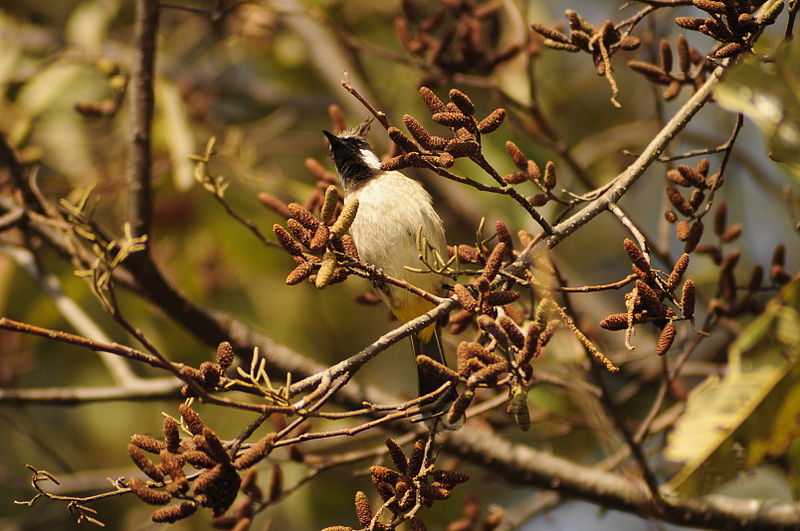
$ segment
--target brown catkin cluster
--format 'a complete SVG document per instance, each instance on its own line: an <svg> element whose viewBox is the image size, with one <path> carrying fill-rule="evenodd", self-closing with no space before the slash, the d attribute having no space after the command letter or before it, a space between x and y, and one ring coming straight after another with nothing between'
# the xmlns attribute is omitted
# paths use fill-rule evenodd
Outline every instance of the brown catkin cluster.
<svg viewBox="0 0 800 531"><path fill-rule="evenodd" d="M633 348L629 343L634 325L649 322L659 329L656 352L659 356L668 352L675 339L677 331L674 320L678 315L673 307L679 310L684 318L694 323L694 283L690 278L684 282L680 301L676 299L675 292L681 283L690 261L690 255L685 253L678 258L669 274L662 273L653 269L647 257L633 240L626 239L623 246L627 254L636 277L633 290L626 294L626 312L609 314L600 322L600 326L606 330L626 332L626 346ZM685 304L683 297L688 294L689 298Z"/></svg>
<svg viewBox="0 0 800 531"><path fill-rule="evenodd" d="M512 58L522 50L522 43L503 44L500 40L504 18L502 14L502 6L494 2L472 2L450 1L438 3L426 16L422 16L418 5L428 7L427 3L411 0L403 0L403 14L395 19L395 31L406 51L432 65L442 72L451 74L464 73L486 75L492 72L496 67Z"/></svg>
<svg viewBox="0 0 800 531"><path fill-rule="evenodd" d="M352 238L346 233L354 219L358 208L358 201L354 200L341 209L340 213L335 218L335 214L338 209L339 195L334 187L328 187L323 197L323 201L320 207L320 217L315 216L310 210L296 203L290 203L287 207L289 217L286 222L286 228L275 223L273 231L279 243L295 262L296 266L287 276L286 284L295 285L307 279L320 289L345 280L347 276L347 269L341 266L337 254L357 261L358 255Z"/></svg>
<svg viewBox="0 0 800 531"><path fill-rule="evenodd" d="M668 211L665 215L666 219L675 225L675 233L677 238L684 243L684 252L692 254L697 248L704 231L704 224L700 219L705 208L704 203L708 191L716 191L723 183L723 178L719 172L709 176L710 165L708 159L701 159L696 166L680 165L675 169L668 170L666 174L667 181L666 194L669 201L674 210ZM678 213L688 219L678 221ZM682 192L680 188L688 188L688 192ZM730 237L736 238L732 233Z"/></svg>
<svg viewBox="0 0 800 531"><path fill-rule="evenodd" d="M756 18L752 14L763 2L731 0L718 1L712 0L691 0L695 7L705 12L710 16L704 17L679 17L675 19L675 23L682 28L702 33L718 41L720 45L713 54L714 58L722 59L735 56L751 50L753 38L767 26L773 24L783 8L784 2L773 3L762 15Z"/></svg>
<svg viewBox="0 0 800 531"><path fill-rule="evenodd" d="M189 404L183 404L179 407L184 429L175 417L166 416L163 425L163 442L148 435L136 434L131 437L128 452L131 459L154 483L145 482L137 478L130 479L128 486L135 495L147 503L155 505L165 505L175 498L180 498L186 501L162 508L153 513L152 518L154 522L173 522L189 516L199 507L209 508L215 517L221 516L234 502L242 482L238 471L248 469L269 454L274 444L275 434L268 434L241 454L233 461L225 445L211 428L205 425L198 413ZM246 492L250 498L260 500L257 487L252 484L254 478L250 473ZM253 516L252 507L238 512L238 521ZM187 464L199 471L192 480L184 469ZM153 462L145 453L158 455L158 463ZM188 431L192 436L181 436L181 429ZM221 346L224 359L226 347Z"/></svg>
<svg viewBox="0 0 800 531"><path fill-rule="evenodd" d="M675 49L675 55L667 39L662 39L659 44L659 58L657 63L653 63L639 60L631 60L627 62L630 69L642 75L649 81L656 84L666 86L661 96L668 101L677 97L684 86L690 86L696 91L706 80L705 59L695 48L689 45L685 36L681 34L676 38ZM678 70L674 71L675 62L673 58L676 54Z"/></svg>
<svg viewBox="0 0 800 531"><path fill-rule="evenodd" d="M383 509L387 509L397 517L412 510L419 502L426 507L432 506L435 501L448 499L456 486L469 480L469 476L463 472L451 470L430 470L425 461L426 444L424 440L416 440L408 457L397 442L390 438L385 442L395 469L379 465L370 467L370 477L377 492L383 501ZM376 513L370 505L369 498L366 493L359 491L355 494L354 508L359 525L365 528L376 529L393 529L379 520L374 520ZM419 516L414 518L411 522L411 529L416 530L427 529ZM339 529L352 529L343 525L324 528L329 531Z"/></svg>

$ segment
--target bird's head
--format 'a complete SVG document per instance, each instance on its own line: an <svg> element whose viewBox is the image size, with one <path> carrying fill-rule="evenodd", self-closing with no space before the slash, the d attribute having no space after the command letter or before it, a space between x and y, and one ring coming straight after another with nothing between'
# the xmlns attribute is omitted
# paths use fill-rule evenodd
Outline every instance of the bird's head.
<svg viewBox="0 0 800 531"><path fill-rule="evenodd" d="M328 131L323 131L329 142L331 157L346 189L354 187L374 176L376 172L380 172L380 161L374 153L366 137L369 131L370 121L366 121L355 128L348 129L337 135Z"/></svg>

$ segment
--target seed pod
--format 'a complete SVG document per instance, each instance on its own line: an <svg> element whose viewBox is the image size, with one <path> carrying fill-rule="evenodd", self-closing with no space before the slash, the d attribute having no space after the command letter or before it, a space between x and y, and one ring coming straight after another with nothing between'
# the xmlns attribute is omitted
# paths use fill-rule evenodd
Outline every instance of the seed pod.
<svg viewBox="0 0 800 531"><path fill-rule="evenodd" d="M216 434L212 429L205 427L203 431L203 437L209 450L211 456L220 463L225 463L231 461L222 443Z"/></svg>
<svg viewBox="0 0 800 531"><path fill-rule="evenodd" d="M504 329L493 319L486 315L480 315L477 320L477 323L480 329L484 331L493 337L501 348L506 349L510 348L510 340Z"/></svg>
<svg viewBox="0 0 800 531"><path fill-rule="evenodd" d="M742 253L738 250L734 250L729 254L724 259L720 265L720 269L728 271L732 271L738 263Z"/></svg>
<svg viewBox="0 0 800 531"><path fill-rule="evenodd" d="M133 434L130 438L131 443L139 448L151 453L157 454L166 448L165 442L156 439L148 435L142 434Z"/></svg>
<svg viewBox="0 0 800 531"><path fill-rule="evenodd" d="M387 131L388 135L392 141L400 147L403 151L410 152L419 151L417 145L404 133L399 129L395 127L390 127Z"/></svg>
<svg viewBox="0 0 800 531"><path fill-rule="evenodd" d="M503 372L507 372L509 369L509 365L507 361L503 360L503 361L489 365L473 373L467 380L467 388L473 388L480 384L486 383L486 384L491 385L495 383L497 379Z"/></svg>
<svg viewBox="0 0 800 531"><path fill-rule="evenodd" d="M273 227L273 231L277 238L280 245L292 256L301 256L303 252L303 248L285 228L280 225L276 224Z"/></svg>
<svg viewBox="0 0 800 531"><path fill-rule="evenodd" d="M209 455L202 451L196 450L184 452L181 456L184 461L199 469L206 469L211 468L217 464Z"/></svg>
<svg viewBox="0 0 800 531"><path fill-rule="evenodd" d="M555 28L538 23L533 22L531 25L532 29L544 37L553 41L563 43L569 43L569 38Z"/></svg>
<svg viewBox="0 0 800 531"><path fill-rule="evenodd" d="M486 303L490 306L503 306L514 302L519 299L520 295L521 295L519 291L511 290L502 290L504 291L492 292L485 297Z"/></svg>
<svg viewBox="0 0 800 531"><path fill-rule="evenodd" d="M657 341L656 350L656 354L660 356L665 355L672 345L673 342L676 335L676 328L673 321L668 321L668 322L661 332Z"/></svg>
<svg viewBox="0 0 800 531"><path fill-rule="evenodd" d="M691 279L687 279L683 287L681 298L681 308L685 318L692 320L694 319L695 301L695 284Z"/></svg>
<svg viewBox="0 0 800 531"><path fill-rule="evenodd" d="M720 14L726 14L726 4L720 1L704 0L692 0L693 4L700 9L709 13Z"/></svg>
<svg viewBox="0 0 800 531"><path fill-rule="evenodd" d="M166 416L163 421L163 431L166 447L167 450L173 453L177 453L179 448L180 440L179 425L176 419L170 416Z"/></svg>
<svg viewBox="0 0 800 531"><path fill-rule="evenodd" d="M689 217L693 216L694 210L691 205L677 189L669 185L666 189L667 196L672 205L683 215Z"/></svg>
<svg viewBox="0 0 800 531"><path fill-rule="evenodd" d="M139 447L132 443L128 444L128 452L131 459L138 468L154 481L160 482L164 480L164 476L160 469L149 459Z"/></svg>
<svg viewBox="0 0 800 531"><path fill-rule="evenodd" d="M702 25L703 26L708 19L704 18L696 17L678 17L673 20L677 25L683 28L698 31Z"/></svg>
<svg viewBox="0 0 800 531"><path fill-rule="evenodd" d="M474 391L467 389L460 395L459 395L452 405L448 412L447 420L450 425L456 425L464 418L466 410L474 397Z"/></svg>
<svg viewBox="0 0 800 531"><path fill-rule="evenodd" d="M543 193L539 193L527 198L528 202L534 207L540 207L544 205L548 202L550 198L547 194Z"/></svg>
<svg viewBox="0 0 800 531"><path fill-rule="evenodd" d="M475 111L475 105L467 94L457 89L451 89L448 95L451 100L465 116L472 116Z"/></svg>
<svg viewBox="0 0 800 531"><path fill-rule="evenodd" d="M450 153L444 152L434 156L428 155L421 155L422 160L430 163L436 166L447 168L453 167L454 162L454 157ZM438 147L434 149L442 149L446 147L447 141L445 141L441 146L441 148Z"/></svg>
<svg viewBox="0 0 800 531"><path fill-rule="evenodd" d="M628 326L628 313L616 313L607 316L600 323L601 328L612 331L626 330ZM634 313L634 324L638 324L646 321L646 317L644 313L640 312Z"/></svg>
<svg viewBox="0 0 800 531"><path fill-rule="evenodd" d="M487 358L490 356L497 356L491 353L489 353L480 343L461 341L457 348L457 367L459 376L465 377L471 372L469 368L471 360Z"/></svg>
<svg viewBox="0 0 800 531"><path fill-rule="evenodd" d="M652 314L659 315L663 313L664 306L661 302L661 297L649 286L641 280L637 280L636 285L637 291L641 301L641 306Z"/></svg>
<svg viewBox="0 0 800 531"><path fill-rule="evenodd" d="M689 234L685 242L684 251L686 253L690 253L694 251L702 236L704 227L701 221L697 220L691 225L689 230Z"/></svg>
<svg viewBox="0 0 800 531"><path fill-rule="evenodd" d="M503 329L513 345L518 348L523 348L525 341L525 336L522 331L509 317L503 315L498 318L498 322Z"/></svg>
<svg viewBox="0 0 800 531"><path fill-rule="evenodd" d="M697 188L693 189L688 201L692 208L696 211L705 199L705 195L703 191Z"/></svg>
<svg viewBox="0 0 800 531"><path fill-rule="evenodd" d="M191 407L186 404L180 404L179 409L180 413L186 424L190 432L195 435L202 434L205 427L200 417Z"/></svg>
<svg viewBox="0 0 800 531"><path fill-rule="evenodd" d="M480 144L474 140L460 140L454 139L449 141L445 147L445 151L455 157L470 157L480 152Z"/></svg>
<svg viewBox="0 0 800 531"><path fill-rule="evenodd" d="M324 223L320 223L314 233L309 243L309 249L313 252L318 252L324 249L328 241L330 235L330 231L328 227Z"/></svg>
<svg viewBox="0 0 800 531"><path fill-rule="evenodd" d="M222 341L218 346L216 352L216 356L217 364L223 369L225 369L231 365L234 359L234 353L232 345L226 341Z"/></svg>
<svg viewBox="0 0 800 531"><path fill-rule="evenodd" d="M685 272L688 267L691 255L684 253L676 262L665 284L665 288L670 292L679 285Z"/></svg>
<svg viewBox="0 0 800 531"><path fill-rule="evenodd" d="M664 213L664 217L667 222L671 223L675 223L677 219L677 216L674 211L670 210L669 210Z"/></svg>
<svg viewBox="0 0 800 531"><path fill-rule="evenodd" d="M271 452L273 448L277 433L269 433L260 439L252 446L236 458L234 462L234 467L238 469L248 469L261 460Z"/></svg>
<svg viewBox="0 0 800 531"><path fill-rule="evenodd" d="M528 167L528 160L516 144L510 141L506 141L506 148L512 160L518 168L522 171L527 171Z"/></svg>
<svg viewBox="0 0 800 531"><path fill-rule="evenodd" d="M307 169L314 175L317 180L330 184L335 184L339 181L336 175L328 171L314 158L308 158L304 161Z"/></svg>
<svg viewBox="0 0 800 531"><path fill-rule="evenodd" d="M503 176L503 179L507 184L512 185L520 184L529 180L529 176L528 173L519 171L521 172L514 172Z"/></svg>
<svg viewBox="0 0 800 531"><path fill-rule="evenodd" d="M689 71L691 65L688 42L682 33L677 36L676 47L678 58L678 65L681 72L686 73Z"/></svg>
<svg viewBox="0 0 800 531"><path fill-rule="evenodd" d="M445 365L425 355L418 355L416 358L417 365L427 372L441 378L441 379L455 382L459 380L459 375L454 371Z"/></svg>
<svg viewBox="0 0 800 531"><path fill-rule="evenodd" d="M316 229L320 222L308 209L296 203L289 203L288 209L292 217L302 224L306 228L312 231Z"/></svg>
<svg viewBox="0 0 800 531"><path fill-rule="evenodd" d="M673 67L673 60L672 51L669 42L665 39L661 39L659 46L659 54L660 62L661 66L665 72L670 72Z"/></svg>
<svg viewBox="0 0 800 531"><path fill-rule="evenodd" d="M138 478L133 478L129 481L128 486L134 494L145 502L152 505L163 505L169 502L172 496L169 493L151 488L144 482Z"/></svg>
<svg viewBox="0 0 800 531"><path fill-rule="evenodd" d="M318 289L323 289L331 283L337 264L335 256L331 251L326 251L319 269L316 276L315 285Z"/></svg>
<svg viewBox="0 0 800 531"><path fill-rule="evenodd" d="M571 29L582 30L592 35L597 32L597 28L591 24L579 14L574 10L568 9L564 11L567 18Z"/></svg>
<svg viewBox="0 0 800 531"><path fill-rule="evenodd" d="M445 106L441 99L429 88L424 86L420 86L419 91L420 95L432 114L435 113L441 112L444 110Z"/></svg>
<svg viewBox="0 0 800 531"><path fill-rule="evenodd" d="M389 454L395 466L400 473L407 474L408 462L400 445L392 438L386 438L385 444L389 452Z"/></svg>
<svg viewBox="0 0 800 531"><path fill-rule="evenodd" d="M348 234L344 234L340 237L343 250L346 256L354 260L358 261L359 257L357 249L354 240Z"/></svg>
<svg viewBox="0 0 800 531"><path fill-rule="evenodd" d="M193 501L186 501L179 504L168 506L154 511L151 517L152 521L158 523L173 523L179 520L184 519L192 515L197 510L197 504Z"/></svg>
<svg viewBox="0 0 800 531"><path fill-rule="evenodd" d="M737 224L731 225L725 232L720 235L720 241L723 243L729 243L737 239L741 234L743 230L743 226L738 223Z"/></svg>
<svg viewBox="0 0 800 531"><path fill-rule="evenodd" d="M669 169L666 174L667 179L672 182L681 186L690 186L691 184L681 173L681 172L676 169Z"/></svg>
<svg viewBox="0 0 800 531"><path fill-rule="evenodd" d="M543 182L542 184L546 190L550 190L555 186L557 181L555 165L551 160L546 163Z"/></svg>
<svg viewBox="0 0 800 531"><path fill-rule="evenodd" d="M403 117L403 121L406 127L414 138L421 144L426 143L431 136L429 132L425 129L423 125L412 116L406 113Z"/></svg>
<svg viewBox="0 0 800 531"><path fill-rule="evenodd" d="M456 284L454 287L454 291L460 304L467 310L474 312L479 311L479 304L472 294L464 285L460 284Z"/></svg>
<svg viewBox="0 0 800 531"><path fill-rule="evenodd" d="M294 238L306 247L310 247L310 241L313 235L312 231L303 226L300 222L293 218L287 219L287 228Z"/></svg>
<svg viewBox="0 0 800 531"><path fill-rule="evenodd" d="M260 193L257 197L258 201L265 207L273 211L284 218L289 218L291 214L285 204L277 198L267 193Z"/></svg>
<svg viewBox="0 0 800 531"><path fill-rule="evenodd" d="M705 188L706 186L705 179L703 175L693 167L686 165L679 165L677 169L681 175L686 181L690 183L694 186L700 188Z"/></svg>
<svg viewBox="0 0 800 531"><path fill-rule="evenodd" d="M634 71L644 75L653 80L658 81L664 80L669 82L669 77L664 69L660 66L648 62L636 60L628 60L628 66Z"/></svg>
<svg viewBox="0 0 800 531"><path fill-rule="evenodd" d="M344 207L338 218L330 230L331 234L340 237L348 231L357 213L358 207L358 199L351 199Z"/></svg>
<svg viewBox="0 0 800 531"><path fill-rule="evenodd" d="M310 275L313 270L313 264L307 262L303 262L296 267L286 276L285 283L288 285L295 285L303 281Z"/></svg>
<svg viewBox="0 0 800 531"><path fill-rule="evenodd" d="M782 11L784 7L784 2L777 2L772 4L769 8L758 20L758 24L762 26L770 25L774 23L778 16Z"/></svg>
<svg viewBox="0 0 800 531"><path fill-rule="evenodd" d="M496 245L487 259L486 265L484 268L483 275L487 280L491 282L499 272L504 257L508 248L505 242L501 242Z"/></svg>
<svg viewBox="0 0 800 531"><path fill-rule="evenodd" d="M404 169L410 165L407 155L403 154L398 156L392 157L381 162L381 169L385 171L394 171Z"/></svg>
<svg viewBox="0 0 800 531"><path fill-rule="evenodd" d="M373 516L367 495L362 491L357 491L355 495L355 510L359 524L363 527L369 526Z"/></svg>
<svg viewBox="0 0 800 531"><path fill-rule="evenodd" d="M681 241L685 241L688 239L690 230L690 224L686 221L680 221L675 224L676 238Z"/></svg>
<svg viewBox="0 0 800 531"><path fill-rule="evenodd" d="M670 101L679 95L682 85L678 80L672 80L662 94L663 99L666 101Z"/></svg>
<svg viewBox="0 0 800 531"><path fill-rule="evenodd" d="M443 483L452 487L461 483L463 483L469 480L469 475L463 472L448 470L435 470L433 476L436 481Z"/></svg>
<svg viewBox="0 0 800 531"><path fill-rule="evenodd" d="M441 125L452 128L466 127L472 124L471 118L460 112L444 111L446 112L439 112L432 114L432 120Z"/></svg>
<svg viewBox="0 0 800 531"><path fill-rule="evenodd" d="M636 244L631 240L626 238L623 243L625 250L628 255L631 262L644 272L649 272L651 268L650 263Z"/></svg>
<svg viewBox="0 0 800 531"><path fill-rule="evenodd" d="M756 264L752 270L748 284L748 292L753 293L759 290L761 286L763 278L763 266Z"/></svg>
<svg viewBox="0 0 800 531"><path fill-rule="evenodd" d="M745 45L735 42L724 45L715 52L714 56L717 58L726 58L735 56L742 52L746 50Z"/></svg>
<svg viewBox="0 0 800 531"><path fill-rule="evenodd" d="M482 134L487 134L491 133L500 127L505 119L506 115L506 110L503 108L498 108L493 111L481 121L479 123L477 127L479 132Z"/></svg>

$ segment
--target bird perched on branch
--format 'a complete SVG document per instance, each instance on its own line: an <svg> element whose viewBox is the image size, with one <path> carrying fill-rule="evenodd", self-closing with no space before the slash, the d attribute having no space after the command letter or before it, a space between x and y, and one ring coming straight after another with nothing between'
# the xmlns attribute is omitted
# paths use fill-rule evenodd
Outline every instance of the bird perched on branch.
<svg viewBox="0 0 800 531"><path fill-rule="evenodd" d="M358 199L358 210L350 230L361 260L378 268L387 275L407 282L432 294L441 295L445 293L445 276L431 270L421 261L419 242L425 242L433 256L448 257L443 223L433 207L430 196L419 183L397 171L385 171L366 138L370 124L368 120L356 128L347 130L338 135L323 130L330 144L331 155L343 185L345 205ZM403 322L407 322L433 309L435 305L403 288L385 283L374 283L374 287L396 317ZM425 355L446 366L440 334L440 326L438 322L410 335L414 356ZM423 396L439 389L446 381L418 367L419 395ZM455 394L454 390L447 396L452 400Z"/></svg>

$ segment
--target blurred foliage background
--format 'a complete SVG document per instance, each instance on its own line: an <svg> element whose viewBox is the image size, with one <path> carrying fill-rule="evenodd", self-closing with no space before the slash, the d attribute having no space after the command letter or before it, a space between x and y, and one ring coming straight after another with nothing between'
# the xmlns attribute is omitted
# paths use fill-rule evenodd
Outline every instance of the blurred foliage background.
<svg viewBox="0 0 800 531"><path fill-rule="evenodd" d="M433 83L430 73L392 57L408 57L392 28L400 2L297 0L251 2L174 0L163 5L157 59L154 175L156 199L154 254L169 278L201 306L229 313L295 350L329 365L359 350L392 326L385 308L359 305L352 300L369 286L357 278L320 292L310 285L286 286L283 279L293 265L285 253L261 245L194 181L189 154L201 153L210 136L219 138L211 172L229 181L226 197L239 213L266 231L280 219L255 201L262 191L286 200L303 200L316 184L303 161L313 156L331 168L321 130L330 127L327 109L332 102L341 105L349 122L358 123L369 113L338 84L347 71L353 84L396 125L406 112L431 125L416 90L420 82ZM131 65L133 3L120 0L0 0L0 127L26 164L36 164L39 184L46 197L76 199L91 184L98 199L97 218L120 234L125 220L124 180L129 122L123 88ZM1 406L0 527L12 529L68 529L74 526L63 505L41 501L32 509L10 503L31 497L26 462L65 478L66 489L83 493L103 489L105 479L134 471L124 449L131 433L158 433L162 411L174 412L178 401L102 403L77 407ZM610 106L608 85L595 74L587 57L544 51L534 60L540 104L595 184L605 183L633 159L622 151L638 152L685 97L653 109L652 88L617 57L614 62L622 109ZM798 264L798 166L778 166L767 158L764 133L748 121L735 150L722 194L745 231L740 241L743 272L757 263L767 264L775 244L787 242L788 264ZM555 387L538 387L530 395L534 426L530 433L509 431L509 437L581 462L596 462L621 444L617 435L596 436L593 420L603 416L586 397ZM69 346L6 332L0 333L0 387L107 386L110 379L95 355ZM275 529L314 529L352 520L352 493L369 485L359 467L325 474L265 514ZM530 220L505 197L479 193L424 172L410 170L431 191L452 243L472 243L480 219L505 221L513 229L535 230ZM573 285L611 282L629 273L619 243L626 233L610 216L603 216L559 246L553 257ZM600 332L596 322L623 306L621 293L612 291L573 298L582 323L614 360L627 359L626 373L639 375L639 386L657 377L660 362L651 355L656 336L638 335L636 352L625 352L620 335ZM0 253L0 315L56 329L71 329L34 280ZM559 21L566 6L595 22L618 16L620 2L575 0L568 6L559 2L503 2L501 42L522 42L530 21ZM120 302L128 317L173 359L195 364L210 358L211 350L135 296L124 296ZM663 221L663 168L653 167L623 202L646 233L677 256L681 247ZM524 502L532 491L502 484L484 471L472 470L474 481L453 498L433 508L432 529L458 517L465 492L508 508ZM408 398L414 394L414 369L403 341L360 372L357 380L376 382L388 391ZM59 278L66 293L118 343L132 341L102 310L66 261L51 259L46 267ZM515 171L502 146L511 139L540 164L557 156L533 141L517 120L508 120L500 131L485 138L484 151L502 174ZM734 123L732 114L709 107L673 148L673 152L721 144ZM124 497L95 506L111 529L147 529L151 508ZM566 380L586 370L572 335L561 331L540 364ZM687 386L700 381L741 325L732 324L703 344L687 369ZM676 33L670 20L688 7L655 14L635 32L645 45L631 57L652 58L657 40ZM618 520L574 507L537 528L573 528L576 513L600 529L645 529L643 521ZM523 102L530 96L522 55L497 67L491 77L502 90ZM766 464L757 491L790 500L795 479ZM481 116L504 103L498 92L440 79L437 89L462 88L474 98ZM206 408L201 413L220 433L234 435L249 415ZM708 258L695 256L690 271L701 291L713 296L717 270ZM381 443L381 433L368 433L356 439L320 443L326 450ZM585 191L566 167L559 166L559 185L577 192ZM743 96L729 88L726 107L746 111ZM199 515L174 527L187 530L206 526ZM477 168L459 161L457 171L484 180ZM288 482L303 471L283 458ZM384 131L373 128L374 145L388 146ZM797 101L796 85L782 101L782 109ZM633 416L649 402L624 403ZM704 51L710 40L690 35L691 42ZM736 79L745 85L758 76L744 73ZM618 390L627 384L622 375L614 380ZM97 106L113 111L93 116ZM781 36L766 36L765 47ZM356 47L341 43L347 34Z"/></svg>

